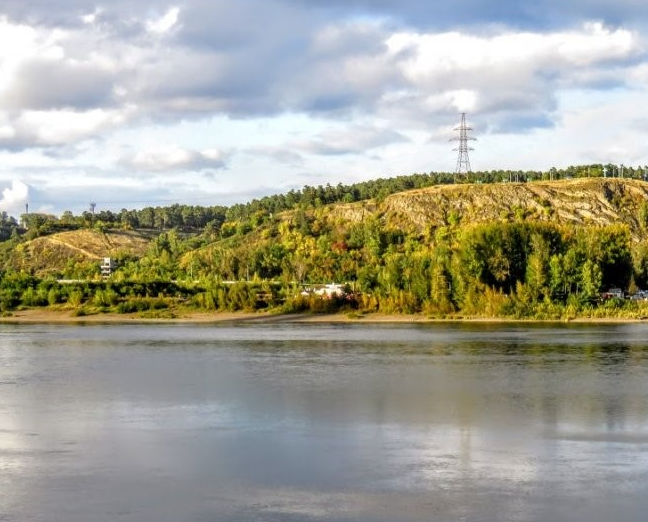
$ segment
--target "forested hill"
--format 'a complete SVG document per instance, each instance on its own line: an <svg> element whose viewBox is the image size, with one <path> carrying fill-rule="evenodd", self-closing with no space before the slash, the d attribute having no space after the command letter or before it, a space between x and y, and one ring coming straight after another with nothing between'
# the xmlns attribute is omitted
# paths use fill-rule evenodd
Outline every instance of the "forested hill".
<svg viewBox="0 0 648 522"><path fill-rule="evenodd" d="M118 305L128 311L130 295L151 297L151 283L160 299L165 299L168 284L171 298L206 309L251 309L261 305L289 311L317 305L317 299L299 297L302 286L334 282L353 287L355 304L359 309L386 312L423 312L433 315L453 314L558 317L603 307L600 293L613 287L632 292L648 287L648 184L640 180L596 177L569 180L433 185L395 193L384 193L367 200L326 204L320 199L295 202L290 209L277 212L263 206L238 210L173 206L153 213L162 217L151 230L139 230L132 225L143 216L121 212L127 219L111 223L85 215L81 224L71 219L32 224L22 235L13 230L0 249L3 271L0 281L0 307L4 310L24 303L66 303L74 291L75 303L91 302L102 308ZM117 256L118 268L108 281L100 282L98 257ZM56 278L96 282L97 296L88 285L75 290L51 287ZM176 210L194 225L168 228L177 218ZM200 227L196 216L209 214L213 218ZM62 226L78 228L66 232L48 233Z"/></svg>
<svg viewBox="0 0 648 522"><path fill-rule="evenodd" d="M594 225L627 224L635 239L644 238L648 221L648 183L637 180L619 179L582 178L553 182L447 185L403 192L387 197L377 210L394 224L405 228L414 227L421 231L431 227L447 225L466 225L489 222L539 221L588 226Z"/></svg>
<svg viewBox="0 0 648 522"><path fill-rule="evenodd" d="M262 278L282 277L301 281L356 280L359 270L371 266L378 273L377 264L383 263L387 254L401 254L407 257L423 250L433 251L441 246L455 248L479 226L509 234L513 225L525 230L528 237L534 229L566 234L595 227L610 227L621 232L634 247L641 248L648 237L648 184L640 180L587 178L550 182L442 185L397 193L383 199L315 206L286 212L252 223L248 221L231 221L224 224L217 240L203 247L186 252L180 259L180 265L204 273L218 273L225 279L240 279L255 274Z"/></svg>
<svg viewBox="0 0 648 522"><path fill-rule="evenodd" d="M286 255L290 256L314 240L319 250L334 251L342 245L355 242L359 225L374 223L384 236L383 241L415 240L423 244L433 242L436 231L446 229L458 230L477 224L537 222L579 226L625 225L636 244L648 236L648 183L630 179L579 178L569 180L516 183L490 183L444 184L398 192L356 202L324 204L316 197L304 202L294 202L291 210L271 213L270 208L242 208L173 206L121 212L122 220L103 221L102 215L73 217L64 215L60 219L41 222L35 218L23 235L4 242L4 268L22 270L43 275L79 276L93 269L97 259L106 256L137 260L166 250L179 265L171 271L182 270L190 257L202 275L215 274L225 279L238 279L256 273L276 276L280 269L258 270L258 262L244 262L256 248L265 248L269 244L282 245L282 239L289 231L298 234L301 244L288 243ZM229 267L215 265L210 260L215 254L218 258L234 256L240 261ZM186 224L178 229L164 224L179 221ZM146 229L132 228L140 221L147 225ZM292 274L301 280L308 274ZM425 184L416 176L417 185ZM169 271L155 271L160 276ZM333 273L324 279L333 279Z"/></svg>
<svg viewBox="0 0 648 522"><path fill-rule="evenodd" d="M36 274L43 277L49 276L73 278L82 277L96 273L98 264L103 257L111 257L122 261L128 259L136 260L145 256L151 241L159 236L159 231L108 230L81 229L45 235L25 242L20 242L5 250L5 268Z"/></svg>

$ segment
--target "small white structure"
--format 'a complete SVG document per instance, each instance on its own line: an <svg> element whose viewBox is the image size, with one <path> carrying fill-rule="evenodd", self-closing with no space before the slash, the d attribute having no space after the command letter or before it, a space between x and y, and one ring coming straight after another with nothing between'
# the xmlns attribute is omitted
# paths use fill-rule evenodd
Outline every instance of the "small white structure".
<svg viewBox="0 0 648 522"><path fill-rule="evenodd" d="M343 297L347 295L347 293L345 289L345 285L333 283L323 285L316 285L312 287L308 287L304 289L300 294L304 296L312 295L316 295L321 297L325 299L330 299L335 296L339 297Z"/></svg>
<svg viewBox="0 0 648 522"><path fill-rule="evenodd" d="M624 291L619 288L610 288L607 292L603 292L600 297L604 300L615 298L618 299L623 299L624 297Z"/></svg>
<svg viewBox="0 0 648 522"><path fill-rule="evenodd" d="M104 257L101 266L100 264L101 273L102 277L106 278L112 275L113 272L117 266L116 262L109 257Z"/></svg>
<svg viewBox="0 0 648 522"><path fill-rule="evenodd" d="M344 285L332 283L326 285L322 288L315 291L316 294L321 296L330 298L334 296L342 296L346 294L344 289Z"/></svg>

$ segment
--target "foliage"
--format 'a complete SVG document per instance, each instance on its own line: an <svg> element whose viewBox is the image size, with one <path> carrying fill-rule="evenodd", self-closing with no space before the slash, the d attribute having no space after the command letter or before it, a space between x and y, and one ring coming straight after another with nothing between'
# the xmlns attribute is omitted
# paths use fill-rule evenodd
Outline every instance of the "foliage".
<svg viewBox="0 0 648 522"><path fill-rule="evenodd" d="M397 217L368 203L361 219L348 220L332 211L334 203L341 203L340 209L351 208L350 203L372 199L378 202L397 192L456 181L450 173L431 173L376 180L350 185L308 187L230 207L177 205L75 215L68 211L59 217L36 213L22 215L20 224L4 213L0 218L0 253L5 269L0 278L0 311L5 312L20 307L54 306L86 311L115 311L121 313L154 313L186 306L211 311L260 310L324 312L349 309L387 313L423 313L433 317L476 316L531 317L554 319L624 310L628 313L641 313L624 302L601 302L601 292L611 288L645 288L648 284L648 241L635 241L626 223L604 226L563 226L554 218L549 200L538 202L539 211L533 213L513 202L496 221L479 224L471 223L455 209L446 211L439 223L426 223L417 229L403 224ZM28 265L12 265L6 259L24 259L24 240L75 228L90 228L101 232L116 229L155 229L147 251L139 258L125 251L116 256L119 268L109 280L101 280L96 259L71 259L47 278L35 277ZM527 181L601 175L614 173L614 166L592 165L541 172L495 171L471 174L465 181L486 183ZM326 299L304 291L328 282L348 283L350 294ZM648 232L648 202L635 207L634 227ZM625 169L626 176L641 177L643 169Z"/></svg>

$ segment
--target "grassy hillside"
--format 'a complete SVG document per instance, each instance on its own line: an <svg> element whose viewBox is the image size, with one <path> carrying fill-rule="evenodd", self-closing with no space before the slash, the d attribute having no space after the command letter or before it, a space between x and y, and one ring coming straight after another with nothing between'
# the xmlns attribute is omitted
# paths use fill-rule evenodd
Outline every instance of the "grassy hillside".
<svg viewBox="0 0 648 522"><path fill-rule="evenodd" d="M112 231L102 232L86 229L75 231L68 231L37 238L17 245L8 255L5 267L17 270L24 270L42 276L61 273L72 264L96 264L104 257L140 257L144 255L154 234L138 231Z"/></svg>
<svg viewBox="0 0 648 522"><path fill-rule="evenodd" d="M579 254L578 263L584 263L586 256L585 235L602 238L608 233L631 242L636 261L641 267L647 250L645 242L648 220L648 184L639 180L605 179L598 178L548 182L444 185L398 193L382 199L296 209L269 218L253 227L230 227L241 231L200 248L186 251L178 257L178 268L202 276L214 275L229 280L252 278L315 282L365 280L365 288L372 288L378 274L388 266L392 258L397 259L404 273L411 273L418 257L433 256L457 257L476 227L493 227L506 232L505 225L525 226L525 243L535 233L561 236L561 247L552 239L542 239L551 242L551 254L562 255L577 242L582 244L583 255ZM520 254L525 260L531 248L527 243ZM614 233L595 230L603 227L615 227ZM631 280L630 274L625 274L623 281ZM498 254L506 257L506 248ZM509 283L514 285L519 274Z"/></svg>
<svg viewBox="0 0 648 522"><path fill-rule="evenodd" d="M183 270L199 269L204 274L219 274L226 278L254 274L259 261L251 261L249 257L263 255L271 258L279 248L289 252L301 252L304 258L318 248L333 248L348 243L357 227L374 221L382 232L391 233L395 242L406 236L432 239L436 230L446 227L456 230L479 224L491 223L542 222L575 227L626 224L634 242L644 240L648 229L648 183L628 179L581 178L549 182L441 185L392 194L384 199L306 207L263 218L248 226L235 220L227 222L223 228L237 231L227 237L215 235L213 244L174 244L172 257L177 257L179 268ZM43 236L17 245L5 255L5 268L28 271L40 276L51 274L70 273L70 266L77 264L89 266L104 257L142 258L159 231L100 231L84 229ZM270 270L261 270L261 275L277 275L280 271L275 267ZM296 277L306 275L298 268L292 271ZM290 230L299 235L290 239ZM266 259L264 264L272 264L272 259Z"/></svg>
<svg viewBox="0 0 648 522"><path fill-rule="evenodd" d="M606 299L602 292L618 287L642 298L639 289L648 289L648 184L635 180L593 178L547 182L443 185L401 192L353 203L322 204L322 200L295 204L287 211L228 212L224 222L185 232L176 229L150 233L86 230L53 234L24 242L14 239L4 243L4 267L21 272L7 272L0 281L0 308L66 303L76 308L84 303L93 309L137 310L168 306L178 302L203 309L238 310L272 306L287 312L348 307L388 313L425 313L435 317L460 316L563 318L581 315L592 317L623 316L642 317L648 313L648 302ZM351 292L339 301L323 301L313 294L301 295L302 287L332 282L344 283ZM98 260L106 255L122 260L115 277L102 283L97 275ZM51 275L84 280L73 287L28 276L32 273L39 277Z"/></svg>
<svg viewBox="0 0 648 522"><path fill-rule="evenodd" d="M634 239L642 238L646 232L641 220L642 208L648 200L648 183L639 180L621 179L582 178L571 180L547 182L453 185L443 185L398 193L387 197L382 202L368 201L345 205L341 204L331 207L329 218L350 222L360 222L371 216L379 216L387 226L410 231L424 232L431 227L448 226L464 226L478 223L528 221L539 221L578 226L619 224L624 222L629 228Z"/></svg>
<svg viewBox="0 0 648 522"><path fill-rule="evenodd" d="M316 239L324 246L323 235L335 249L335 243L347 243L357 228L375 222L382 232L390 233L397 240L406 236L418 237L422 241L432 241L437 229L448 228L456 231L479 224L500 223L545 223L578 228L583 227L621 225L627 226L630 236L635 243L648 238L648 183L639 180L625 179L582 178L570 180L517 183L441 185L397 193L380 200L373 199L354 203L342 203L283 212L260 226L249 227L249 232L218 240L208 246L185 253L180 262L183 267L197 262L205 267L213 267L222 272L227 266L230 272L249 257L248 253L254 250L267 250L281 242L291 251L307 250L309 241ZM285 241L290 232L297 236Z"/></svg>

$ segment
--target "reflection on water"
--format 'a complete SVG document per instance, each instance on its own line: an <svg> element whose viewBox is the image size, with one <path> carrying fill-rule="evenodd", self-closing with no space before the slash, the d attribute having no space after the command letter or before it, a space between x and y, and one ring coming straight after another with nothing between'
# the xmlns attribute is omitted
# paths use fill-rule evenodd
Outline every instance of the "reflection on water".
<svg viewBox="0 0 648 522"><path fill-rule="evenodd" d="M284 324L247 326L0 326L0 520L107 521L241 521L601 520L644 520L648 501L648 325L409 325L405 326Z"/></svg>

